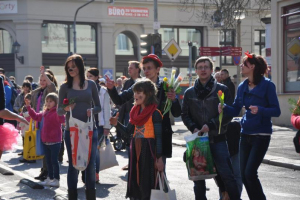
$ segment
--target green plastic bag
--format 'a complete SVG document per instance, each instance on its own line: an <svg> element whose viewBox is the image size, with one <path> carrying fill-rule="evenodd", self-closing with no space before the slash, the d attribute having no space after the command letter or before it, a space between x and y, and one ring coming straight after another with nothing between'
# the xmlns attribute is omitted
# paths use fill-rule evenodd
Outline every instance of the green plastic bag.
<svg viewBox="0 0 300 200"><path fill-rule="evenodd" d="M187 150L186 153L186 165L188 173L189 180L194 180L192 181L208 179L215 177L217 175L210 149L209 143L209 139L207 135L207 133L202 136L198 136L198 132L188 136L185 136Z"/></svg>

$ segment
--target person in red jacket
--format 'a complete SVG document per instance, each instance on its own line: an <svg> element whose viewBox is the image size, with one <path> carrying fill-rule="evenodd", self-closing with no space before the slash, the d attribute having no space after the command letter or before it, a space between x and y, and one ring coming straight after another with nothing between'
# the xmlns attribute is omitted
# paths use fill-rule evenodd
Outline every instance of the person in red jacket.
<svg viewBox="0 0 300 200"><path fill-rule="evenodd" d="M60 179L59 172L59 168L58 157L62 140L62 135L61 124L65 122L65 117L57 115L58 95L52 92L47 95L45 99L46 100L43 112L37 113L31 108L30 104L30 100L26 99L25 100L26 107L31 118L34 120L39 122L43 121L43 125L41 128L41 139L43 143L45 153L48 172L48 176L46 180L40 184L55 187L60 187L59 180Z"/></svg>
<svg viewBox="0 0 300 200"><path fill-rule="evenodd" d="M300 116L299 114L295 114L295 110L298 108L295 108L295 109L291 116L291 122L294 127L299 130L300 130ZM299 106L300 104L300 97L297 103L297 106Z"/></svg>

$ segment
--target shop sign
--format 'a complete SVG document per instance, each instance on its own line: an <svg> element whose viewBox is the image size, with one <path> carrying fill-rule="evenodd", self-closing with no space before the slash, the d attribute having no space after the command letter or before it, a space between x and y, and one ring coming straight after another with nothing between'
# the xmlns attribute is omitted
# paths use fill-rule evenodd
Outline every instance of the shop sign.
<svg viewBox="0 0 300 200"><path fill-rule="evenodd" d="M18 9L17 11L17 1L0 1L0 14L6 14L17 13Z"/></svg>
<svg viewBox="0 0 300 200"><path fill-rule="evenodd" d="M125 7L109 6L108 9L108 15L111 16L131 17L149 17L149 10L148 8L136 7Z"/></svg>

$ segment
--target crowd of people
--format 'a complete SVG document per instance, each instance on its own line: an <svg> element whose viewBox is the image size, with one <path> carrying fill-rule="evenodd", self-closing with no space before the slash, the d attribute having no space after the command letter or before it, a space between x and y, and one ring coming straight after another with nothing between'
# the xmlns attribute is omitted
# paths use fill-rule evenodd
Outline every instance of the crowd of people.
<svg viewBox="0 0 300 200"><path fill-rule="evenodd" d="M95 183L100 180L99 173L100 154L97 147L104 136L108 136L111 126L116 126L119 135L127 137L128 165L123 168L128 170L126 198L135 199L150 199L152 189L156 187L156 172L166 173L167 159L172 157L172 129L170 116L181 117L188 130L199 135L208 133L211 153L218 174L216 179L220 192L220 199L240 200L243 184L250 200L266 200L263 189L258 177L258 169L267 151L271 139L272 129L271 117L278 117L281 113L274 84L270 79L263 77L268 68L265 59L258 55L246 53L241 65L241 72L246 78L238 87L236 92L235 87L230 78L228 70L224 69L214 73L213 61L208 57L201 57L194 63L195 71L198 76L193 86L185 90L182 106L174 90L165 91L163 82L159 77L159 72L163 65L159 57L153 54L143 57L142 61L129 61L128 66L128 71L130 78L113 80L107 77L101 79L98 68L90 68L85 72L84 61L80 55L75 54L68 57L64 66L66 78L64 83L59 86L52 71L41 66L39 84L34 83L31 75L26 77L21 87L17 86L13 77L5 78L4 70L0 70L0 94L1 98L0 117L0 136L6 135L0 142L0 158L3 151L10 149L15 141L15 131L4 134L3 130L8 129L7 125L18 127L23 138L31 119L35 121L34 126L41 128L41 138L45 152L41 173L36 179L42 180L41 184L52 187L60 187L59 163L64 153L64 142L67 150L69 166L67 176L68 195L69 199L77 199L77 186L79 173L73 161L76 157L72 154L72 130L69 119L73 117L86 123L90 117L94 116L93 125L90 129L91 133L91 142L89 162L82 174L87 199L96 199ZM196 200L206 200L206 187L205 180L194 181L194 192ZM170 111L162 116L167 98L171 100L172 104ZM111 102L118 106L119 112L115 116L111 116ZM244 106L245 111L240 122L232 122L232 118L239 115ZM219 90L224 93L224 105L220 104L218 97ZM4 139L10 141L8 146L2 146ZM219 113L223 113L222 125L219 120ZM74 100L69 104L65 104L65 99ZM22 158L20 162L34 162ZM142 69L146 78L140 78Z"/></svg>

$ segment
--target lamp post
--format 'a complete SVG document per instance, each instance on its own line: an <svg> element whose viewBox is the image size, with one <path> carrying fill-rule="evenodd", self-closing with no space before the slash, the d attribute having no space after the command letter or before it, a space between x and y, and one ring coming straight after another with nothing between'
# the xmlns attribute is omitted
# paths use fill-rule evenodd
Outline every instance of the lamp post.
<svg viewBox="0 0 300 200"><path fill-rule="evenodd" d="M74 54L75 54L77 50L76 47L76 19L78 11L85 6L93 2L94 1L96 0L92 0L88 2L81 6L77 9L74 17L73 27L74 31L73 29L74 37L73 39L74 43Z"/></svg>
<svg viewBox="0 0 300 200"><path fill-rule="evenodd" d="M237 33L237 47L241 47L241 20L245 18L245 14L241 11L235 11L235 18L237 21L237 29L236 27ZM240 66L237 66L237 81L236 79L237 86L239 85L241 81Z"/></svg>

